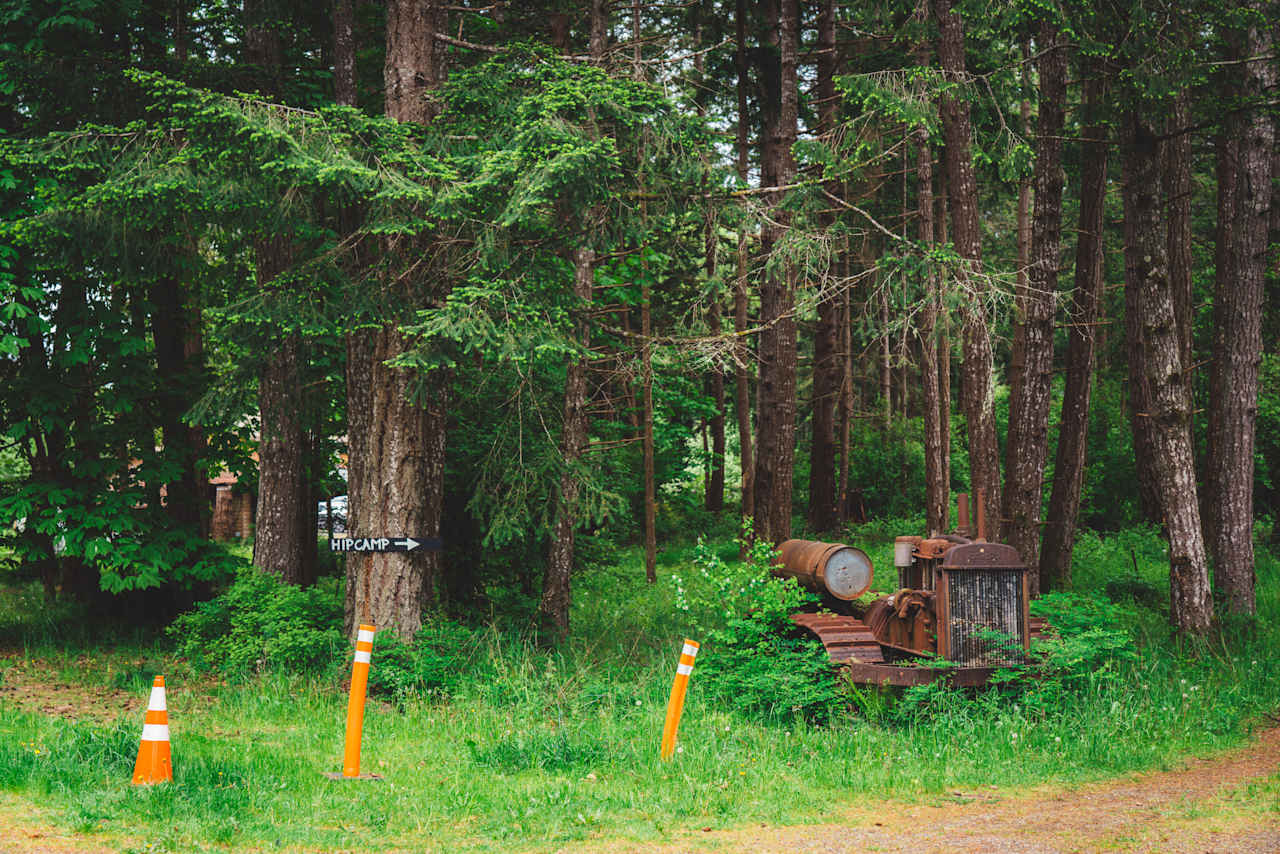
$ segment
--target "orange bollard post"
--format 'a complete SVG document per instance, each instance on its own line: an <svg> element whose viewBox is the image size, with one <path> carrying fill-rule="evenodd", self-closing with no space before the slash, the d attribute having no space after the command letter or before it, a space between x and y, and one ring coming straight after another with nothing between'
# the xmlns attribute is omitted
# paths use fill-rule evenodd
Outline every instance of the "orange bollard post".
<svg viewBox="0 0 1280 854"><path fill-rule="evenodd" d="M132 785L148 785L172 781L171 749L168 725L165 683L163 676L155 676L151 691L138 753L132 778Z"/></svg>
<svg viewBox="0 0 1280 854"><path fill-rule="evenodd" d="M376 628L370 625L360 624L358 631L353 666L349 699L342 777L348 779L359 778L363 720L371 658L372 644Z"/></svg>
<svg viewBox="0 0 1280 854"><path fill-rule="evenodd" d="M689 677L692 671L694 661L700 647L699 643L685 638L672 689L667 711L660 753L661 760L669 760L674 753L678 727L682 714Z"/></svg>

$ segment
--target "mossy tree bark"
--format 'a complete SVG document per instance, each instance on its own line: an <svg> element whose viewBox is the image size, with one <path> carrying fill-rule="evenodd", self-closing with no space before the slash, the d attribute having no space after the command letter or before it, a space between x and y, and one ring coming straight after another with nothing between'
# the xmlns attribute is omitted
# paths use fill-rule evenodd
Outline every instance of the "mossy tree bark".
<svg viewBox="0 0 1280 854"><path fill-rule="evenodd" d="M972 488L983 497L989 527L998 525L1001 518L1000 464L994 413L993 357L982 273L981 238L976 181L970 148L972 133L968 101L945 93L939 100L945 147L945 163L954 246L965 263L961 268L961 285L968 290L964 303L962 336L963 340L962 399L968 434ZM940 32L938 47L940 67L947 80L960 86L967 85L963 23L950 0L935 0L934 9Z"/></svg>
<svg viewBox="0 0 1280 854"><path fill-rule="evenodd" d="M840 347L841 290L825 284L818 306L814 343L812 410L812 435L809 488L809 526L816 531L831 531L837 526L836 497L836 408L841 396L843 369ZM837 100L835 81L838 61L836 41L835 0L825 0L819 9L817 48L817 89L820 135L829 138L835 132ZM828 190L839 192L834 183Z"/></svg>
<svg viewBox="0 0 1280 854"><path fill-rule="evenodd" d="M1095 357L1096 323L1104 286L1103 263L1103 234L1109 148L1107 126L1098 119L1107 86L1106 78L1098 76L1084 82L1083 107L1088 123L1083 131L1081 184L1075 259L1074 287L1067 311L1068 334L1067 367L1052 488L1040 557L1041 590L1068 590L1071 585L1071 557L1079 514L1084 472L1091 391Z"/></svg>
<svg viewBox="0 0 1280 854"><path fill-rule="evenodd" d="M407 353L409 343L399 329L400 313L446 298L449 288L448 279L439 274L433 281L384 282L380 299L383 315L376 329L355 331L348 342L349 467L348 472L349 529L354 536L439 536L443 502L449 378L445 371L433 371L421 376L387 363ZM447 31L447 7L439 0L390 0L386 6L385 115L403 122L429 123L439 111L431 93L447 75L443 42L435 37ZM433 602L441 565L441 552L420 549L410 552L363 554L348 559L347 591L349 630L359 620L395 630L402 638L411 638L420 627L423 609ZM382 250L390 258L420 254L423 248L388 240Z"/></svg>
<svg viewBox="0 0 1280 854"><path fill-rule="evenodd" d="M1133 320L1142 330L1141 347L1144 376L1150 391L1150 411L1141 415L1149 422L1154 483L1164 513L1169 542L1172 622L1178 629L1198 635L1208 632L1213 612L1206 556L1197 496L1197 486L1190 431L1190 398L1183 376L1180 341L1166 254L1167 231L1161 208L1163 185L1161 173L1159 131L1143 113L1134 110L1124 118L1124 183L1126 292L1135 291L1138 299L1125 302L1139 312Z"/></svg>
<svg viewBox="0 0 1280 854"><path fill-rule="evenodd" d="M1256 614L1254 548L1252 543L1255 433L1258 402L1258 380L1262 349L1261 324L1273 190L1274 118L1260 102L1274 91L1278 74L1271 58L1273 41L1262 3L1252 3L1250 8L1257 15L1242 39L1244 49L1238 69L1241 95L1248 107L1231 115L1226 134L1235 141L1237 179L1231 212L1231 241L1226 248L1233 274L1232 281L1218 280L1215 290L1213 358L1210 389L1207 467L1214 513L1209 545L1213 560L1215 589L1229 613Z"/></svg>
<svg viewBox="0 0 1280 854"><path fill-rule="evenodd" d="M1039 594L1038 556L1040 543L1040 514L1043 501L1043 477L1048 449L1048 428L1054 349L1054 311L1061 246L1062 144L1067 82L1067 47L1061 34L1049 24L1042 24L1039 31L1037 69L1040 83L1034 176L1034 201L1027 282L1022 301L1023 331L1021 380L1010 403L1003 503L1006 520L1003 526L1003 541L1016 548L1027 565L1033 568L1030 579L1031 595Z"/></svg>
<svg viewBox="0 0 1280 854"><path fill-rule="evenodd" d="M759 374L757 404L757 442L754 480L757 533L775 544L790 537L796 418L797 329L794 308L796 267L782 258L759 281L762 332L759 337ZM797 4L789 0L768 0L765 5L766 37L772 50L763 52L762 76L773 84L765 117L762 185L768 187L784 187L794 179L796 166L792 151L798 132L797 64L799 17ZM771 213L761 232L765 256L777 248L785 233L788 219L780 204L786 191L780 189L767 194ZM769 57L776 57L776 68L771 66Z"/></svg>

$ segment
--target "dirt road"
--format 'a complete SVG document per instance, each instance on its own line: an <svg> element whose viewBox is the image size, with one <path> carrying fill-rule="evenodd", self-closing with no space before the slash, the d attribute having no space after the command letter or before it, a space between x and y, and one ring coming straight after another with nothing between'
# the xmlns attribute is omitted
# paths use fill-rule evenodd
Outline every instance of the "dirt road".
<svg viewBox="0 0 1280 854"><path fill-rule="evenodd" d="M606 851L612 854L668 854L705 851L804 854L858 854L865 852L910 852L914 854L1059 854L1063 852L1150 852L1162 854L1280 854L1280 727L1262 733L1245 747L1205 759L1191 759L1178 769L1075 787L1042 787L1021 793L1008 790L954 791L935 803L910 804L881 802L842 812L833 822L810 826L758 827L726 831L693 831L668 844L580 844L562 850L567 853Z"/></svg>

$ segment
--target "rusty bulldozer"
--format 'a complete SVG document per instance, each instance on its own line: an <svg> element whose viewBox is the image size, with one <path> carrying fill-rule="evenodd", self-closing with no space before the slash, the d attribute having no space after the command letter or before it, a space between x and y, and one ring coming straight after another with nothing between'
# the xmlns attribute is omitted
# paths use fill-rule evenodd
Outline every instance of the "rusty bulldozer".
<svg viewBox="0 0 1280 854"><path fill-rule="evenodd" d="M833 663L843 668L851 681L862 684L908 686L925 684L946 675L958 686L985 685L999 668L1023 663L1031 639L1045 633L1044 621L1031 618L1028 611L1028 568L1012 546L986 541L980 501L976 530L969 526L968 495L960 494L956 532L936 537L902 536L894 541L899 590L864 606L856 601L872 586L873 564L862 550L842 544L800 540L783 541L773 572L776 576L795 578L803 587L820 595L825 613L796 613L791 622L819 639Z"/></svg>

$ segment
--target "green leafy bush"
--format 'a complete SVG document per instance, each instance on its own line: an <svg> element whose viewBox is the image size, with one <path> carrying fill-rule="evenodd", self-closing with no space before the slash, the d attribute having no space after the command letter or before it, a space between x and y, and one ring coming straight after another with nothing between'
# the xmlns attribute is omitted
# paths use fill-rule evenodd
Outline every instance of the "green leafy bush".
<svg viewBox="0 0 1280 854"><path fill-rule="evenodd" d="M794 579L775 579L769 572L776 551L767 543L757 542L750 549L746 563L727 563L701 539L693 555L697 573L687 581L679 575L671 577L676 587L676 608L685 611L704 642L699 662L702 682L710 695L739 713L755 718L798 717L810 720L827 720L843 702L841 686L820 643L815 640L797 637L788 615L817 601L816 597L800 588ZM743 534L750 537L749 524Z"/></svg>
<svg viewBox="0 0 1280 854"><path fill-rule="evenodd" d="M1130 617L1129 611L1101 596L1062 592L1044 593L1030 602L1030 611L1033 616L1043 617L1048 623L1053 633L1062 639L1075 638L1094 630L1103 630L1124 635L1127 641L1126 625Z"/></svg>
<svg viewBox="0 0 1280 854"><path fill-rule="evenodd" d="M341 593L335 584L305 588L284 584L270 575L247 569L223 594L178 617L166 631L176 644L178 652L198 668L232 674L273 669L293 672L316 671L340 662L345 644L341 629L343 613Z"/></svg>
<svg viewBox="0 0 1280 854"><path fill-rule="evenodd" d="M449 696L454 693L464 680L476 680L480 641L477 631L470 627L443 617L435 616L428 619L410 645L390 632L382 632L375 637L369 679L370 694L398 701L417 695Z"/></svg>
<svg viewBox="0 0 1280 854"><path fill-rule="evenodd" d="M1057 682L1065 684L1114 678L1116 663L1137 660L1133 639L1126 626L1126 610L1102 597L1070 593L1050 593L1039 597L1030 604L1032 614L1047 618L1053 634L1047 639L1033 644L1034 667L1042 685Z"/></svg>
<svg viewBox="0 0 1280 854"><path fill-rule="evenodd" d="M969 692L953 687L947 679L908 688L886 717L901 725L936 724L944 719L951 722L980 718L986 706L1015 702L1029 714L1050 714L1070 705L1083 691L1096 694L1102 685L1119 682L1125 666L1139 658L1127 625L1133 613L1103 597L1069 593L1047 593L1030 603L1031 614L1047 618L1052 630L1051 637L1033 642L1030 656L1025 665L1003 668L992 677L990 691ZM997 632L985 632L986 640L1013 650L1021 648L1017 639Z"/></svg>

